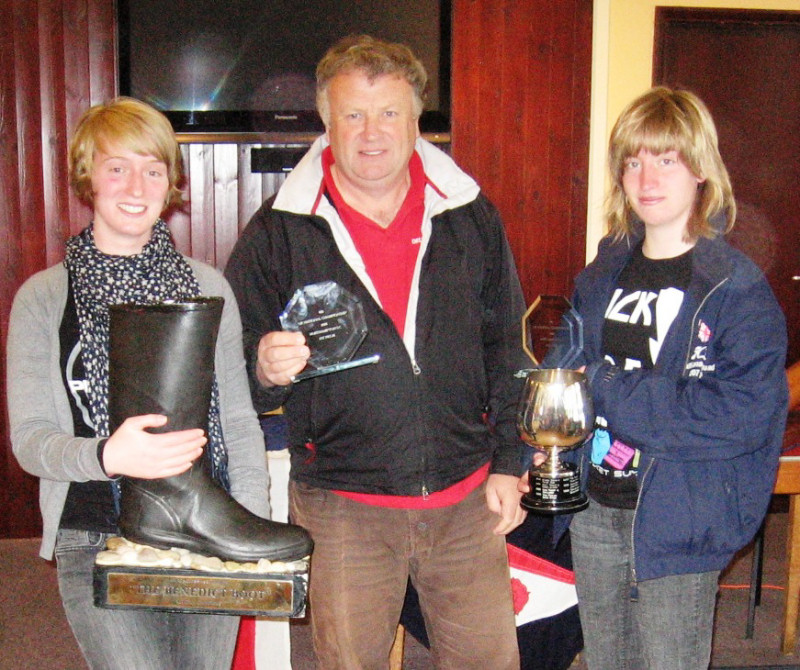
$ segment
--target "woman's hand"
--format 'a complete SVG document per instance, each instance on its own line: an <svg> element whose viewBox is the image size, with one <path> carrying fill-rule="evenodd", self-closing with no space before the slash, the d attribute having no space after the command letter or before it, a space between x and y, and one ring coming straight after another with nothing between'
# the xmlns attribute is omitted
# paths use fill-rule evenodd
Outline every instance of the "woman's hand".
<svg viewBox="0 0 800 670"><path fill-rule="evenodd" d="M156 434L147 431L148 428L159 428L167 424L167 416L151 414L128 418L108 439L103 450L103 467L109 478L120 475L146 479L156 479L178 475L190 468L193 462L202 454L207 438L204 431L199 428Z"/></svg>

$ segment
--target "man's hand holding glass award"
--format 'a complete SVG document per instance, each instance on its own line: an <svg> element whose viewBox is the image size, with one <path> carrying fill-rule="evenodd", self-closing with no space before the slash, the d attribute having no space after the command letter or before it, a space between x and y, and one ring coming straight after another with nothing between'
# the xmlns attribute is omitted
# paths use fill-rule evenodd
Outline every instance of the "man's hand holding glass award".
<svg viewBox="0 0 800 670"><path fill-rule="evenodd" d="M530 307L523 318L523 341L525 350L535 365L539 365L534 351L558 350L556 368L536 368L520 372L527 378L518 409L517 424L520 435L526 443L547 454L547 458L539 465L532 465L529 471L530 492L522 496L521 506L532 512L551 515L576 512L585 508L589 502L580 489L580 472L574 465L561 462L558 453L579 446L591 432L594 419L594 413L585 375L581 372L565 368L582 350L582 322L579 315L565 298L558 296L540 296ZM528 342L533 344L533 352L528 347Z"/></svg>
<svg viewBox="0 0 800 670"><path fill-rule="evenodd" d="M361 301L335 282L327 281L309 285L297 290L280 316L280 321L284 330L301 332L306 337L306 343L310 350L309 367L292 377L293 383L314 377L379 362L380 354L354 359L353 357L365 339L368 331Z"/></svg>

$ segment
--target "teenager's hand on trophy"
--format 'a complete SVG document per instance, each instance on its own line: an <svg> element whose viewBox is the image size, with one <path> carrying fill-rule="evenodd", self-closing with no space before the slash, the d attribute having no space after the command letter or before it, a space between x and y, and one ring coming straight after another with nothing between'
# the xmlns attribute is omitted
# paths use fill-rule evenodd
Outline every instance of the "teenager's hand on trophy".
<svg viewBox="0 0 800 670"><path fill-rule="evenodd" d="M304 369L310 356L310 350L305 343L305 338L302 333L294 331L274 331L264 335L259 342L257 360L256 375L260 383L265 387L286 386L292 382L292 377Z"/></svg>
<svg viewBox="0 0 800 670"><path fill-rule="evenodd" d="M127 476L145 479L156 479L178 475L190 468L192 464L202 453L207 440L204 430L199 428L155 434L148 431L147 428L159 428L167 424L167 416L150 414L128 418L122 424L108 439L102 452L102 466L108 476Z"/></svg>

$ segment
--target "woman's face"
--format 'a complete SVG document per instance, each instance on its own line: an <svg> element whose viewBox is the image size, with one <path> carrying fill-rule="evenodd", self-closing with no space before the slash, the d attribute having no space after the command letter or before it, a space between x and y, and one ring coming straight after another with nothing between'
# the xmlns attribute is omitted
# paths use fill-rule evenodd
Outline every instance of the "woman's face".
<svg viewBox="0 0 800 670"><path fill-rule="evenodd" d="M141 155L112 144L104 150L99 149L94 153L91 177L93 196L95 243L99 250L109 255L133 255L139 253L150 239L153 227L164 208L170 186L166 163L151 155Z"/></svg>
<svg viewBox="0 0 800 670"><path fill-rule="evenodd" d="M622 180L623 189L633 210L645 224L647 230L673 231L677 234L683 236L695 203L698 185L704 181L694 175L681 159L677 151L669 151L656 155L642 149L637 156L628 157L624 162Z"/></svg>

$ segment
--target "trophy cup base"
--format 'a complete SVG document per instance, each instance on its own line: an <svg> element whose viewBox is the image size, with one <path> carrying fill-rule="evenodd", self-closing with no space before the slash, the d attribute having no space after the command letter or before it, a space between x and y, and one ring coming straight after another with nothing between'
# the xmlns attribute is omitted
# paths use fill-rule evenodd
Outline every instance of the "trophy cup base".
<svg viewBox="0 0 800 670"><path fill-rule="evenodd" d="M584 496L579 499L568 501L545 501L536 499L527 494L522 497L520 502L521 506L527 511L544 515L556 515L579 512L588 507L588 499Z"/></svg>
<svg viewBox="0 0 800 670"><path fill-rule="evenodd" d="M236 564L189 553L192 562L200 562L203 566L159 564L153 565L120 564L110 551L100 552L94 568L94 602L96 606L108 609L136 609L208 614L247 615L280 618L297 618L305 615L308 580L308 560L289 563L270 563L255 572L256 564ZM132 546L139 555L164 554L177 554L178 550L165 551L132 543L120 538L110 538L125 549L124 557L133 554L127 548Z"/></svg>
<svg viewBox="0 0 800 670"><path fill-rule="evenodd" d="M580 476L577 466L570 463L559 463L559 467L554 471L547 467L547 462L529 470L530 491L522 496L520 503L523 508L531 512L548 515L554 515L579 512L588 506L588 496L581 491Z"/></svg>

